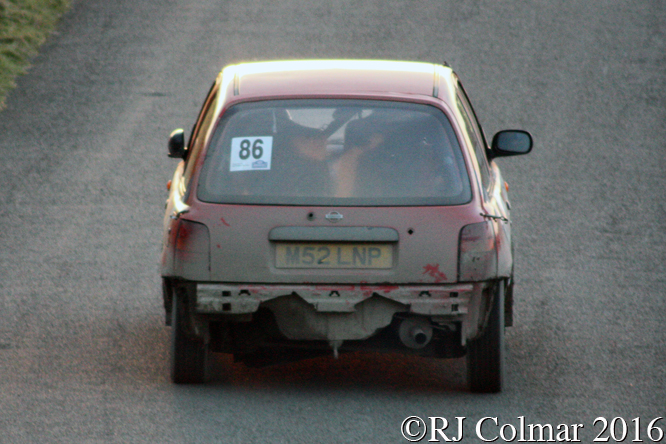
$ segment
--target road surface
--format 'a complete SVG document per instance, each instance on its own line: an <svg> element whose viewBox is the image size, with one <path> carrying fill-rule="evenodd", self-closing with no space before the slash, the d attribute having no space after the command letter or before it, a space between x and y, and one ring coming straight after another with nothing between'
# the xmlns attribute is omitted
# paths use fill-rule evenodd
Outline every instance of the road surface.
<svg viewBox="0 0 666 444"><path fill-rule="evenodd" d="M666 123L666 8L661 0L627 0L554 2L547 0L516 1L332 0L326 2L245 0L77 0L9 99L0 119L0 419L0 443L312 443L405 443L399 427L408 416L448 418L448 438L457 436L456 417L464 417L462 431L465 444L496 438L521 424L564 425L572 440L575 423L582 442L590 442L603 428L597 417L615 421L616 439L625 421L631 441L640 418L639 438L649 443L648 422L666 414ZM220 354L214 363L218 378L206 387L173 386L168 377L169 330L163 323L158 268L165 187L177 163L166 157L166 138L174 127L190 128L215 74L226 64L242 61L309 57L395 59L447 62L459 73L489 136L503 128L531 130L536 147L530 156L499 160L512 195L516 251L515 325L507 331L507 389L500 395L473 395L466 390L464 360L441 361L372 354L329 357L252 371ZM655 424L666 430L666 419Z"/></svg>

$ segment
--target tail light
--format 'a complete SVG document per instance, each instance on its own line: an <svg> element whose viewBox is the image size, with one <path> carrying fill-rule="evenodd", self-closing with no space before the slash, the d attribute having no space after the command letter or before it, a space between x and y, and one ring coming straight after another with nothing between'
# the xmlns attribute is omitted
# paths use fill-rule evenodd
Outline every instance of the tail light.
<svg viewBox="0 0 666 444"><path fill-rule="evenodd" d="M492 221L484 221L486 222L477 223L464 226L460 233L459 254L459 281L463 282L474 281L481 281L496 277L497 271L497 259L494 230Z"/></svg>
<svg viewBox="0 0 666 444"><path fill-rule="evenodd" d="M175 247L175 270L177 275L186 279L199 280L208 280L210 276L209 230L205 225L181 219L178 224Z"/></svg>

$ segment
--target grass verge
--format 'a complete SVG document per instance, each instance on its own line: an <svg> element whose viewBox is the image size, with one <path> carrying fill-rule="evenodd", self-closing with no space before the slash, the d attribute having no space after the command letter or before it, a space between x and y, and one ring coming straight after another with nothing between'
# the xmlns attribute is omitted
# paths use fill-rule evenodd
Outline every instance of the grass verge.
<svg viewBox="0 0 666 444"><path fill-rule="evenodd" d="M5 99L10 90L15 87L15 80L18 75L24 74L29 66L30 60L37 52L39 47L54 29L58 19L70 4L70 0L0 0L0 111L5 107Z"/></svg>

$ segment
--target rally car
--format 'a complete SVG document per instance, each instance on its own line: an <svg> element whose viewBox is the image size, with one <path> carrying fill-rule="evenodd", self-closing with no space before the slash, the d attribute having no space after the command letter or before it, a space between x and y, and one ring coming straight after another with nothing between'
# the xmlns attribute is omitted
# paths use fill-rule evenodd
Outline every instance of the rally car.
<svg viewBox="0 0 666 444"><path fill-rule="evenodd" d="M507 185L494 158L529 153L533 138L523 130L499 131L489 146L460 80L449 66L416 62L349 60L309 60L243 63L226 67L216 78L187 142L181 128L169 136L169 156L180 160L172 180L165 213L161 272L167 325L172 329L171 377L175 383L201 383L207 379L209 353L226 353L252 367L332 353L366 350L410 353L433 358L467 357L469 386L475 392L497 392L503 388L504 327L511 325L514 275L510 208Z"/></svg>

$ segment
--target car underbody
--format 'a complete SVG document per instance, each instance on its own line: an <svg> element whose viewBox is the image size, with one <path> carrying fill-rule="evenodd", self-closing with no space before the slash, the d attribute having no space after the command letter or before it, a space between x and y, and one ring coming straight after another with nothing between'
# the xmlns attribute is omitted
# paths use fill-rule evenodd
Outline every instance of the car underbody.
<svg viewBox="0 0 666 444"><path fill-rule="evenodd" d="M496 281L442 285L257 285L202 283L166 278L164 282L164 301L167 308L167 323L171 324L173 296L183 301L183 311L187 313L186 330L191 339L205 344L211 352L232 353L236 360L251 366L262 366L334 353L335 357L340 353L359 350L409 353L427 357L451 358L465 356L467 342L480 335L489 313Z"/></svg>

